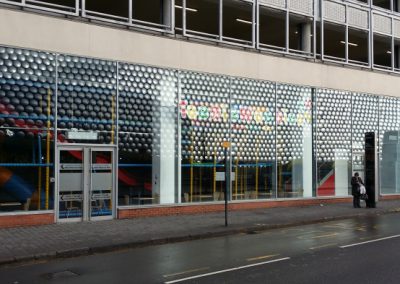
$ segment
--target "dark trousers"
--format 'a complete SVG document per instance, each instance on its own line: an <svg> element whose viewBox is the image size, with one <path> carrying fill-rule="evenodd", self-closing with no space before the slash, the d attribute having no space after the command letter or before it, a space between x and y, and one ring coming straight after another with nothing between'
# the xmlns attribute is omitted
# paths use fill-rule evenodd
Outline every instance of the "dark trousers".
<svg viewBox="0 0 400 284"><path fill-rule="evenodd" d="M360 205L360 195L353 195L353 206L354 208L358 208L362 207Z"/></svg>

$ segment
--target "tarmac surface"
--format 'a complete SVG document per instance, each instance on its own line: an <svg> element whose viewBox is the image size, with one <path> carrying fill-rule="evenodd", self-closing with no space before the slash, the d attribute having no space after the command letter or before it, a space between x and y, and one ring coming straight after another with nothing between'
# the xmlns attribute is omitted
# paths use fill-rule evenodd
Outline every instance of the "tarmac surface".
<svg viewBox="0 0 400 284"><path fill-rule="evenodd" d="M276 228L307 224L365 216L400 213L400 200L379 201L376 209L364 208L356 209L349 203L324 204L300 207L282 207L229 212L228 219L229 226L225 228L225 219L224 212L190 215L151 217L117 220L78 223L56 224L41 226L0 229L0 265L49 259L71 257L151 245L215 237L240 233L251 233Z"/></svg>

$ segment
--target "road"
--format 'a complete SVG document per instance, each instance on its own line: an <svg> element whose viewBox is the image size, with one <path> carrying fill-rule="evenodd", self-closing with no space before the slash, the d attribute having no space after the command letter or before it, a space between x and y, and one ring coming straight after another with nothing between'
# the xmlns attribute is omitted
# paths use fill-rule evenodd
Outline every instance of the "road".
<svg viewBox="0 0 400 284"><path fill-rule="evenodd" d="M147 247L83 257L4 267L0 268L0 283L20 284L25 283L141 283L308 283L400 283L400 213L386 215L351 219L244 234L201 240Z"/></svg>

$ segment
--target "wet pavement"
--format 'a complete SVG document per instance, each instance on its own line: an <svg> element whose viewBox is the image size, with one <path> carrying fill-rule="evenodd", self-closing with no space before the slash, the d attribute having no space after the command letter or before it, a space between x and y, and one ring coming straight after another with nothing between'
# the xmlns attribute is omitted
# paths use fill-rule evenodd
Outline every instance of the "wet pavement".
<svg viewBox="0 0 400 284"><path fill-rule="evenodd" d="M400 199L391 201L380 201L376 209L368 209L364 208L354 209L350 203L322 204L316 206L273 208L229 212L229 227L224 227L224 212L190 215L152 217L94 222L63 224L55 224L43 226L0 229L0 265L17 262L85 255L101 252L112 251L125 248L144 246L235 234L243 232L252 233L270 229L335 220L347 219L355 217L374 216L400 212Z"/></svg>

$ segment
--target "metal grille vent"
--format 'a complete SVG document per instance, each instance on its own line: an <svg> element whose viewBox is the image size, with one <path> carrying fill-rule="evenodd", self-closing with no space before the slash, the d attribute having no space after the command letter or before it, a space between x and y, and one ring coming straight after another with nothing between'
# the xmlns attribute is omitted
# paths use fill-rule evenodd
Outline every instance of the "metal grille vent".
<svg viewBox="0 0 400 284"><path fill-rule="evenodd" d="M313 14L313 0L290 0L289 5L290 9L293 10L301 12L306 14L311 15Z"/></svg>
<svg viewBox="0 0 400 284"><path fill-rule="evenodd" d="M348 24L352 26L368 29L368 12L364 10L357 9L352 7L348 7Z"/></svg>
<svg viewBox="0 0 400 284"><path fill-rule="evenodd" d="M393 35L398 38L400 38L400 21L398 20L394 20L393 25Z"/></svg>
<svg viewBox="0 0 400 284"><path fill-rule="evenodd" d="M331 2L325 2L324 5L324 18L328 20L330 20L341 23L345 23L346 18L345 15L345 6L337 3Z"/></svg>
<svg viewBox="0 0 400 284"><path fill-rule="evenodd" d="M259 0L259 4L269 6L273 6L283 8L285 8L286 4L286 0Z"/></svg>
<svg viewBox="0 0 400 284"><path fill-rule="evenodd" d="M391 30L391 18L389 17L377 14L374 14L374 26L373 24L374 31L387 34L390 35L392 31Z"/></svg>

